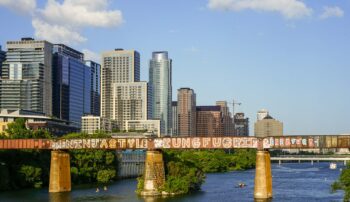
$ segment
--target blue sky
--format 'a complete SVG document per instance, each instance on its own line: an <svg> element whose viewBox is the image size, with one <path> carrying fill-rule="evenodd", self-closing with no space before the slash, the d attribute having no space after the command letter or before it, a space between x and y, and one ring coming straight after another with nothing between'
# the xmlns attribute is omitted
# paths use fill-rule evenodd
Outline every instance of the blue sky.
<svg viewBox="0 0 350 202"><path fill-rule="evenodd" d="M101 52L115 48L134 49L141 53L141 79L148 81L148 64L152 51L167 50L173 61L173 99L176 100L176 89L183 87L193 88L197 94L197 105L212 105L217 100L236 100L243 103L236 107L236 112L243 111L250 119L251 127L256 120L256 112L262 108L267 108L273 117L283 122L285 134L327 134L350 133L350 62L349 58L350 48L350 0L319 1L305 0L183 0L175 1L153 0L144 1L140 0L129 1L123 0L114 1L102 0L98 1L90 0L41 1L29 0L0 0L0 44L5 46L7 40L16 40L24 36L31 36L55 42L65 43L79 50L84 50L89 58L98 58Z"/></svg>

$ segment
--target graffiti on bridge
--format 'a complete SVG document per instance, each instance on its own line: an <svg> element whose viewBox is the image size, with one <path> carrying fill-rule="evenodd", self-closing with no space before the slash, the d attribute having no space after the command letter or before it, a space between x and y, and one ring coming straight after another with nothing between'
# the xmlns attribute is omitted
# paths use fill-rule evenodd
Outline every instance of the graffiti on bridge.
<svg viewBox="0 0 350 202"><path fill-rule="evenodd" d="M107 138L75 139L2 139L0 141L0 149L52 149L56 150L63 149L128 149L212 149L219 148L223 149L246 148L282 149L297 148L303 148L307 149L318 148L350 148L350 136L283 136L279 137L269 137L261 139L253 137L175 137L153 138Z"/></svg>

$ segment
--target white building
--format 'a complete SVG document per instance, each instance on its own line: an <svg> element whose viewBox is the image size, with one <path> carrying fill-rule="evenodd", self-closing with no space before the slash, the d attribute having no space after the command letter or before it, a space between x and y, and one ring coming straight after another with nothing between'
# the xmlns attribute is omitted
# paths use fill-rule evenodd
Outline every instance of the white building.
<svg viewBox="0 0 350 202"><path fill-rule="evenodd" d="M148 133L152 133L158 137L160 137L160 120L128 120L126 121L125 122L125 130L128 132L138 131L147 130Z"/></svg>
<svg viewBox="0 0 350 202"><path fill-rule="evenodd" d="M120 130L125 130L125 125L127 120L147 120L147 82L134 82L132 83L114 83L112 86L112 119L115 120Z"/></svg>
<svg viewBox="0 0 350 202"><path fill-rule="evenodd" d="M111 132L112 132L112 125L111 120L98 116L88 115L82 117L82 127L81 131L89 134L93 134L98 131Z"/></svg>
<svg viewBox="0 0 350 202"><path fill-rule="evenodd" d="M269 114L268 110L264 109L262 109L258 111L257 114L257 121L263 120L265 117L269 115Z"/></svg>

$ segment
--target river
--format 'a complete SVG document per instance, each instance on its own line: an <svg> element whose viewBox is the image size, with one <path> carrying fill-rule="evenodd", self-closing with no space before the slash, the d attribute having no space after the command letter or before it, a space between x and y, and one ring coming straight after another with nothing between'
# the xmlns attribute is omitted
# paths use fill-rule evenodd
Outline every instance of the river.
<svg viewBox="0 0 350 202"><path fill-rule="evenodd" d="M0 201L13 202L13 201L30 202L48 201L53 202L66 202L73 201L90 202L88 201L110 202L114 201L119 202L147 201L154 202L222 202L235 201L240 202L249 201L253 201L254 178L255 170L249 170L245 171L207 174L206 182L202 186L201 191L188 195L169 198L139 198L134 192L137 183L135 179L121 180L108 186L108 190L104 191L100 186L100 192L96 193L96 187L73 187L73 191L69 193L53 194L49 194L47 188L4 192L0 193ZM340 173L341 163L338 163L338 169L334 170L329 170L329 163L314 163L314 166L309 163L287 163L280 165L276 164L272 164L273 187L273 202L282 201L310 202L315 201L316 202L342 201L344 193L341 191L334 193L330 193L330 185L339 177ZM239 182L244 182L248 186L244 188L235 188Z"/></svg>

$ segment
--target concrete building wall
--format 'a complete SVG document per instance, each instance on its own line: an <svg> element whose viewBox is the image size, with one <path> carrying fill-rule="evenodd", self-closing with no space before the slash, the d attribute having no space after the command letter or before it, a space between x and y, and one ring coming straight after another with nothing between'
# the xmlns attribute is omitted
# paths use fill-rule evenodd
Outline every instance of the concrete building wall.
<svg viewBox="0 0 350 202"><path fill-rule="evenodd" d="M125 121L130 120L147 120L147 82L135 82L133 83L114 83L112 87L112 106L111 110L112 110L111 118L117 122L119 129L125 130Z"/></svg>
<svg viewBox="0 0 350 202"><path fill-rule="evenodd" d="M268 119L264 118L263 120L257 121L254 125L254 132L256 137L260 137L277 136L283 136L283 123L278 121L279 120L272 119Z"/></svg>
<svg viewBox="0 0 350 202"><path fill-rule="evenodd" d="M178 134L178 111L177 113L178 107L178 103L177 101L173 101L172 104L172 136L177 136Z"/></svg>
<svg viewBox="0 0 350 202"><path fill-rule="evenodd" d="M137 51L133 50L129 50L115 49L116 50L105 52L102 55L101 78L101 116L111 119L113 118L112 105L113 101L112 92L114 83L129 83L136 82L140 81L140 55Z"/></svg>
<svg viewBox="0 0 350 202"><path fill-rule="evenodd" d="M158 137L160 137L160 120L126 120L125 123L125 129L127 132L134 131L147 130L147 132L155 135Z"/></svg>

